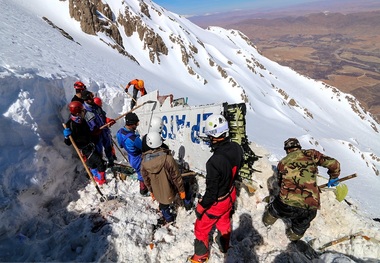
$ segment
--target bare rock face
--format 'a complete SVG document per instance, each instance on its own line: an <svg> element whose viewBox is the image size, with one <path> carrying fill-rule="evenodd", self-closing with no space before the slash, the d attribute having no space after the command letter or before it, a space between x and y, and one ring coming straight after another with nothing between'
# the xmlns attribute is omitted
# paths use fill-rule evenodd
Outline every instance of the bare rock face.
<svg viewBox="0 0 380 263"><path fill-rule="evenodd" d="M121 36L113 19L113 14L109 6L101 1L77 0L69 0L69 4L70 16L76 20L80 22L82 30L87 34L96 35L97 32L103 32L107 35L113 38L118 45L123 46L122 40Z"/></svg>
<svg viewBox="0 0 380 263"><path fill-rule="evenodd" d="M95 35L96 31L95 27L97 18L95 14L96 10L94 7L95 7L90 1L86 0L83 1L79 0L69 0L69 6L70 16L74 18L76 20L80 22L82 30L86 33L88 34Z"/></svg>
<svg viewBox="0 0 380 263"><path fill-rule="evenodd" d="M149 6L142 2L140 4L140 10L141 14L136 15L129 11L129 7L126 7L124 14L114 14L109 6L98 0L69 0L69 4L70 16L79 22L84 33L95 35L99 32L104 33L115 41L115 45L108 44L119 51L121 53L130 57L136 61L126 50L129 47L124 47L122 38L118 28L118 23L124 27L124 33L129 37L136 33L139 35L140 40L144 42L144 49L148 50L150 59L154 63L157 58L158 63L160 54L167 55L168 53L168 49L165 44L160 35L157 34L143 22L142 16L145 16L150 19Z"/></svg>

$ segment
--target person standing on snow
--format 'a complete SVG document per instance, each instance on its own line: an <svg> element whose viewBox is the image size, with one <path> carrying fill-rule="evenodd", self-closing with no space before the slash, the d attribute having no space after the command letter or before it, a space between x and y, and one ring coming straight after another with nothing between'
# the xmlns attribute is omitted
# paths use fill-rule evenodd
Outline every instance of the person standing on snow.
<svg viewBox="0 0 380 263"><path fill-rule="evenodd" d="M107 117L106 118L106 114L94 101L94 97L93 93L87 90L81 92L81 96L84 101L85 116L84 117L90 128L98 153L102 155L104 146L104 151L108 160L108 167L114 167L114 160L112 151L112 147L111 132L109 126L102 129L99 128L103 126L109 122L111 127L116 121Z"/></svg>
<svg viewBox="0 0 380 263"><path fill-rule="evenodd" d="M213 154L206 163L206 188L205 193L198 203L196 209L196 220L194 230L195 237L194 246L194 255L188 258L190 262L207 262L209 255L209 234L214 225L218 231L216 240L222 253L226 253L229 247L231 232L231 223L232 211L236 198L236 192L235 181L238 175L239 170L243 164L243 151L240 145L230 140L228 123L224 116L215 114L209 116L205 122L205 133L209 138Z"/></svg>
<svg viewBox="0 0 380 263"><path fill-rule="evenodd" d="M310 226L310 222L316 217L317 211L320 207L320 192L317 184L318 166L327 167L330 178L328 182L328 187L339 185L338 178L340 174L340 162L313 149L306 150L302 150L300 143L296 138L289 138L284 143L284 149L287 155L278 163L277 168L278 171L277 176L280 191L271 203L268 204L263 215L263 222L266 227L274 224L279 217L291 222L291 226L286 229L286 234L290 241L294 241L299 240Z"/></svg>
<svg viewBox="0 0 380 263"><path fill-rule="evenodd" d="M100 154L95 150L95 145L91 139L92 137L91 132L87 123L84 119L84 109L83 104L78 101L73 101L68 106L70 113L70 117L66 124L66 127L63 132L65 139L64 141L66 145L71 145L71 141L69 138L70 134L81 153L85 157L86 163L90 169L96 182L100 185L104 184L106 182L105 173L106 166Z"/></svg>
<svg viewBox="0 0 380 263"><path fill-rule="evenodd" d="M74 83L74 88L76 93L71 100L72 102L74 101L78 101L82 103L84 103L84 101L81 96L81 92L84 90L86 90L86 86L80 81L78 81Z"/></svg>
<svg viewBox="0 0 380 263"><path fill-rule="evenodd" d="M136 103L138 91L140 91L142 97L143 96L147 94L146 90L144 86L144 82L143 80L135 79L133 80L131 80L127 85L125 89L125 92L128 93L128 90L131 85L133 85L133 93L131 103L131 110L132 110Z"/></svg>
<svg viewBox="0 0 380 263"><path fill-rule="evenodd" d="M145 184L151 193L152 199L158 201L160 210L166 223L174 222L175 219L170 209L170 204L172 204L175 198L177 191L183 201L186 197L183 181L176 162L168 149L162 148L162 136L157 132L149 132L146 137L147 146L151 149L142 154L141 174L144 179Z"/></svg>
<svg viewBox="0 0 380 263"><path fill-rule="evenodd" d="M128 112L125 117L125 126L120 129L119 130L116 135L117 141L120 147L125 149L128 154L128 159L130 164L132 168L134 168L138 176L138 179L140 183L140 194L144 196L148 196L148 189L144 183L144 180L142 176L140 171L141 165L142 146L142 142L139 135L136 131L137 127L139 124L139 120L137 115L132 112Z"/></svg>
<svg viewBox="0 0 380 263"><path fill-rule="evenodd" d="M102 101L100 97L94 97L94 103L99 106L103 111L102 105ZM113 141L112 142L112 153L114 161L118 160L117 159L116 153ZM104 112L104 115L106 115L106 112ZM112 136L111 139L112 141Z"/></svg>
<svg viewBox="0 0 380 263"><path fill-rule="evenodd" d="M157 116L153 116L150 123L149 127L148 132L158 132L161 136L163 126L163 122L161 118ZM142 151L143 153L152 149L147 145L146 141L146 138L147 134L145 134L142 138ZM164 143L162 143L161 148L169 149L169 147Z"/></svg>

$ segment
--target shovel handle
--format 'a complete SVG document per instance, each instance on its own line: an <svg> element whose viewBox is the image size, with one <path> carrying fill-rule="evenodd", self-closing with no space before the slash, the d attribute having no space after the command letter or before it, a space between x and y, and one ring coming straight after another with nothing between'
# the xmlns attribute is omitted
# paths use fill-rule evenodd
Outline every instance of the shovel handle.
<svg viewBox="0 0 380 263"><path fill-rule="evenodd" d="M337 181L339 182L341 182L357 177L357 174L355 173L341 178ZM318 187L321 188L319 189L324 188L327 186L327 182L326 184L323 184Z"/></svg>
<svg viewBox="0 0 380 263"><path fill-rule="evenodd" d="M148 100L150 101L146 101L140 105L135 107L129 111L125 113L114 119L115 121L115 122L120 119L124 117L129 113L132 112L137 109L148 103L154 103L154 101ZM109 126L110 124L111 123L106 123L106 124L100 127L99 129L103 129Z"/></svg>

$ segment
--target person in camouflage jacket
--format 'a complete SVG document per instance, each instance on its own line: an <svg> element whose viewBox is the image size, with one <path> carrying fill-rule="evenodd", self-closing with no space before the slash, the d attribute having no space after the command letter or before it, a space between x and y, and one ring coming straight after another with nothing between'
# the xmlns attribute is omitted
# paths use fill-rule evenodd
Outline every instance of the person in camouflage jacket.
<svg viewBox="0 0 380 263"><path fill-rule="evenodd" d="M314 149L303 150L299 142L296 138L290 138L284 142L284 149L287 154L277 165L277 177L280 190L278 195L274 199L267 207L263 216L263 221L266 226L272 225L278 218L286 219L290 220L291 225L286 231L288 238L292 241L299 240L310 226L310 222L314 219L320 206L320 192L317 184L318 166L324 167L328 169L328 174L330 178L328 186L336 186L338 183L338 178L340 174L340 163L335 159L325 155Z"/></svg>

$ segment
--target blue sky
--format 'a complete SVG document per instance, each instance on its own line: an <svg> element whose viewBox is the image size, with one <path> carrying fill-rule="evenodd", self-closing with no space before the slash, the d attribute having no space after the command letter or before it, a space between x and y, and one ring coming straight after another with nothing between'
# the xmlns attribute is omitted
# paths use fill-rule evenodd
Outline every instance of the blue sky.
<svg viewBox="0 0 380 263"><path fill-rule="evenodd" d="M185 15L200 15L209 13L220 12L227 12L231 10L240 9L270 8L288 6L298 4L316 2L317 0L253 0L188 0L154 0L154 2L160 5L170 11L178 14Z"/></svg>

